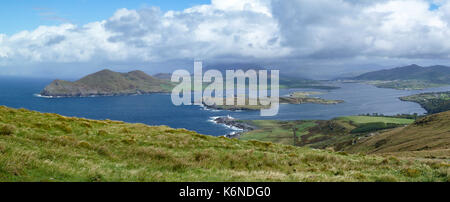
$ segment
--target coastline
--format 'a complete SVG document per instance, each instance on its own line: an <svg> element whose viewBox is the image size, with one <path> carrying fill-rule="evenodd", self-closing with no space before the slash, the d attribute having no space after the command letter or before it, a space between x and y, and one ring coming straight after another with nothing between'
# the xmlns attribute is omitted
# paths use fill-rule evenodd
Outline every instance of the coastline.
<svg viewBox="0 0 450 202"><path fill-rule="evenodd" d="M123 94L116 94L98 95L88 95L70 96L51 96L43 95L39 93L33 94L33 96L41 98L53 99L64 98L84 98L103 97L109 97L128 96L139 96L144 95L163 94L170 94L170 92L156 92L152 93L141 93Z"/></svg>
<svg viewBox="0 0 450 202"><path fill-rule="evenodd" d="M234 131L226 135L223 136L229 138L234 138L238 139L241 135L243 133L254 130L257 128L253 126L241 121L234 118L228 115L229 116L223 116L211 117L209 121L214 123L231 129L234 130Z"/></svg>

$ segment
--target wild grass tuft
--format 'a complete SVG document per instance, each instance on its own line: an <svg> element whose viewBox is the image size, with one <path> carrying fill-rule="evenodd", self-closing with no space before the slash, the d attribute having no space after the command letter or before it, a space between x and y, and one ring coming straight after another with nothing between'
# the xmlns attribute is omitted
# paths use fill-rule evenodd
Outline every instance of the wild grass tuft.
<svg viewBox="0 0 450 202"><path fill-rule="evenodd" d="M14 134L16 130L16 127L12 125L8 124L4 124L0 125L0 135L6 136L10 136Z"/></svg>

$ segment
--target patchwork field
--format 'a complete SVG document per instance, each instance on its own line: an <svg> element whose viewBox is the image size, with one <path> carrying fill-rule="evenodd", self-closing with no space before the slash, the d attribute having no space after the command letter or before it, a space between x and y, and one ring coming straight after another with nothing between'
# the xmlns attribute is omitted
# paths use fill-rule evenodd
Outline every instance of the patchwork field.
<svg viewBox="0 0 450 202"><path fill-rule="evenodd" d="M414 119L383 117L361 116L350 116L346 117L342 117L327 121L323 120L313 121L275 121L271 120L253 121L243 121L254 126L258 129L247 132L241 135L240 139L245 140L252 140L265 141L290 145L303 146L309 146L315 148L320 148L335 147L340 150L343 147L350 144L359 137L364 136L368 133L399 127L413 123ZM294 131L295 130L296 135L294 138Z"/></svg>

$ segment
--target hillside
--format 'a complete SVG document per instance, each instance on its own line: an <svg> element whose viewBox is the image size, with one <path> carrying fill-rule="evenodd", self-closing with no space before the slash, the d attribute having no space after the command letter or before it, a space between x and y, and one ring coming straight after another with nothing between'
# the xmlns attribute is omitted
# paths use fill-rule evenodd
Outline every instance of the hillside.
<svg viewBox="0 0 450 202"><path fill-rule="evenodd" d="M450 67L436 65L438 66L423 67L416 65L409 65L411 66L400 67L392 69L376 71L363 74L353 78L356 80L377 80L384 81L405 80L413 80L424 81L439 84L450 84Z"/></svg>
<svg viewBox="0 0 450 202"><path fill-rule="evenodd" d="M255 141L241 141L233 139L205 136L182 129L174 129L163 126L154 127L141 124L130 124L111 120L100 121L65 117L55 114L46 114L20 109L0 107L0 181L113 181L170 181L174 182L183 181L449 181L448 164L415 160L406 160L390 157L352 155L322 150L315 150Z"/></svg>
<svg viewBox="0 0 450 202"><path fill-rule="evenodd" d="M77 81L73 82L58 80L54 81L42 90L41 95L45 96L62 97L91 96L125 95L136 94L143 94L165 92L170 92L173 84L167 81L152 77L141 71L134 71L127 73L120 73L107 70L102 70L102 71L89 75Z"/></svg>
<svg viewBox="0 0 450 202"><path fill-rule="evenodd" d="M411 119L384 117L357 116L351 116L347 117L341 117L331 120L289 121L264 120L254 121L239 121L249 125L256 129L245 132L239 138L243 140L253 140L266 141L290 145L305 146L322 149L331 148L338 151L342 150L353 143L355 139L366 136L371 133L403 126L415 121ZM296 132L295 140L293 134L294 129Z"/></svg>
<svg viewBox="0 0 450 202"><path fill-rule="evenodd" d="M349 149L349 151L356 152L374 153L378 154L391 153L395 154L400 153L403 155L418 155L421 153L428 154L433 153L437 154L439 158L450 160L450 111L445 112L425 117L406 127L396 129L367 138L361 140ZM434 158L437 156L425 156L428 158Z"/></svg>

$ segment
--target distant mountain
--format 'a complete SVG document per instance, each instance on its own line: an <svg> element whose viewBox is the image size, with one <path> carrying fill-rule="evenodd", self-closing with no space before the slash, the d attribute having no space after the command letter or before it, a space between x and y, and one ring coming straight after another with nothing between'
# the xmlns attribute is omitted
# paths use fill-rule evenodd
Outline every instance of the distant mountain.
<svg viewBox="0 0 450 202"><path fill-rule="evenodd" d="M168 73L159 73L154 75L153 76L153 77L163 80L171 81L169 80L171 80L172 74Z"/></svg>
<svg viewBox="0 0 450 202"><path fill-rule="evenodd" d="M61 80L55 80L44 89L41 93L42 96L49 96L58 97L56 96L67 97L92 96L100 95L98 96L121 95L142 94L166 92L170 92L173 85L167 81L150 76L141 71L134 71L127 73L120 73L109 70L102 70L102 71L89 75L77 81L73 82Z"/></svg>
<svg viewBox="0 0 450 202"><path fill-rule="evenodd" d="M400 80L416 80L429 82L441 84L450 84L450 67L438 65L434 66L427 67L423 67L416 65L409 65L411 66L400 67L392 69L376 71L363 74L352 79L359 80L379 80L383 81Z"/></svg>
<svg viewBox="0 0 450 202"><path fill-rule="evenodd" d="M319 81L308 79L299 74L290 73L286 73L280 70L279 80L280 88L302 88L319 89L330 90L337 89L340 88L335 86L324 84ZM212 69L220 71L225 77L226 73L226 70L242 70L245 72L249 70L261 71L262 70L267 70L269 75L271 69L264 67L264 65L240 63L233 64L228 64L212 65L206 66L204 72ZM270 82L270 76L269 79Z"/></svg>

